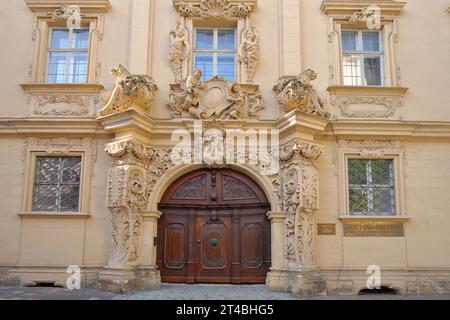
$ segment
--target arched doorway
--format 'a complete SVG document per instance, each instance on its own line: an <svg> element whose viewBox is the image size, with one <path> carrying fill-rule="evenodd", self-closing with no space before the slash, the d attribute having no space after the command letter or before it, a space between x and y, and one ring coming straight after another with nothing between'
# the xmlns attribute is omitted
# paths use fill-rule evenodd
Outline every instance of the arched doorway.
<svg viewBox="0 0 450 320"><path fill-rule="evenodd" d="M270 223L266 215L270 208L270 204L261 188L251 179L242 173L228 169L202 169L187 174L175 181L167 190L161 200L159 206L162 216L158 224L157 262L163 282L188 283L265 283L267 273L271 265L270 238Z"/></svg>

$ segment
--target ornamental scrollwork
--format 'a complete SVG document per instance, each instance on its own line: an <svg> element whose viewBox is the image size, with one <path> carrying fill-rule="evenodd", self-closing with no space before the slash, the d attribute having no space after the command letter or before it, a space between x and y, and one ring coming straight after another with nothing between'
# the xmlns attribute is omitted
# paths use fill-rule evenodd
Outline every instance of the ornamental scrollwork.
<svg viewBox="0 0 450 320"><path fill-rule="evenodd" d="M107 145L105 151L113 160L109 173L107 193L107 205L112 211L112 249L109 264L111 266L121 266L136 263L141 254L139 245L142 225L142 211L146 209L149 197L155 183L171 165L169 154L169 150L156 149L153 147L130 140L114 142Z"/></svg>
<svg viewBox="0 0 450 320"><path fill-rule="evenodd" d="M219 77L214 77L210 80L201 83L202 71L198 69L193 74L179 84L175 84L171 85L171 91L169 98L168 106L174 118L188 116L196 119L207 120L217 119L218 120L233 120L247 118L258 118L259 112L263 109L262 102L262 98L258 86L227 81Z"/></svg>
<svg viewBox="0 0 450 320"><path fill-rule="evenodd" d="M226 18L244 19L248 17L253 10L253 6L243 2L236 3L228 0L204 0L193 2L175 0L174 3L181 17L198 18L219 18L228 19Z"/></svg>
<svg viewBox="0 0 450 320"><path fill-rule="evenodd" d="M309 69L296 76L288 76L280 78L274 89L276 91L278 98L278 102L283 111L287 113L293 110L299 110L314 115L320 116L328 119L330 115L324 111L323 104L318 96L311 83L311 82L317 78L317 74L313 70Z"/></svg>
<svg viewBox="0 0 450 320"><path fill-rule="evenodd" d="M119 64L117 67L111 69L112 76L116 78L114 89L111 93L105 96L106 106L98 112L100 116L106 116L132 109L142 110L145 113L151 113L151 109L153 104L154 95L157 89L152 78L146 75L135 75L130 73L126 68Z"/></svg>
<svg viewBox="0 0 450 320"><path fill-rule="evenodd" d="M313 254L313 213L318 208L319 202L319 180L316 165L318 159L322 153L322 147L308 142L293 141L281 147L280 154L281 190L282 210L289 213L285 222L286 229L285 240L285 256L289 263L289 266L294 268L301 267L310 268L314 267Z"/></svg>
<svg viewBox="0 0 450 320"><path fill-rule="evenodd" d="M340 96L332 95L329 102L334 106L336 106L340 109L342 116L352 118L389 118L395 115L396 111L403 106L402 96L389 97L387 96ZM363 109L359 108L352 108L353 105L359 105L382 106L382 109L368 108Z"/></svg>
<svg viewBox="0 0 450 320"><path fill-rule="evenodd" d="M72 18L73 19L78 19L85 16L85 14L80 12L80 8L76 5L72 5L62 4L56 9L47 13L47 16L51 18L52 21L64 20L66 21Z"/></svg>

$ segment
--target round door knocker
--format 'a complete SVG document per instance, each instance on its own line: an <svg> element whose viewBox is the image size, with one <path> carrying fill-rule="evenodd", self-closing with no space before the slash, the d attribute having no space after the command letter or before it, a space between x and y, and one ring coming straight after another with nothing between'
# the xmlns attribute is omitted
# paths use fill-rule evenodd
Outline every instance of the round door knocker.
<svg viewBox="0 0 450 320"><path fill-rule="evenodd" d="M219 244L219 240L215 238L214 238L210 240L210 243L212 247L217 247Z"/></svg>

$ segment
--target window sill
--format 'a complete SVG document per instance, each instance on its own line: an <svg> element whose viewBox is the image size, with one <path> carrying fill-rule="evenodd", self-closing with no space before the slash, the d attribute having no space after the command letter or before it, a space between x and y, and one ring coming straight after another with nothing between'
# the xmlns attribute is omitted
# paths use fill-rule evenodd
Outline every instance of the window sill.
<svg viewBox="0 0 450 320"><path fill-rule="evenodd" d="M84 218L88 218L92 215L91 214L82 212L47 212L29 211L26 211L22 212L18 212L17 214L22 218Z"/></svg>
<svg viewBox="0 0 450 320"><path fill-rule="evenodd" d="M335 95L351 95L358 96L362 95L379 96L391 96L395 97L404 95L410 88L402 87L378 86L359 86L341 85L336 86L330 86L326 89L332 94Z"/></svg>
<svg viewBox="0 0 450 320"><path fill-rule="evenodd" d="M71 94L69 93L88 94L94 94L99 92L104 89L104 85L93 83L67 84L39 83L29 83L25 84L20 84L23 90L28 93L34 95L39 95L53 93L64 93Z"/></svg>
<svg viewBox="0 0 450 320"><path fill-rule="evenodd" d="M386 216L356 216L347 215L343 216L339 216L338 219L342 221L389 221L406 222L410 220L410 217L406 216L407 215Z"/></svg>

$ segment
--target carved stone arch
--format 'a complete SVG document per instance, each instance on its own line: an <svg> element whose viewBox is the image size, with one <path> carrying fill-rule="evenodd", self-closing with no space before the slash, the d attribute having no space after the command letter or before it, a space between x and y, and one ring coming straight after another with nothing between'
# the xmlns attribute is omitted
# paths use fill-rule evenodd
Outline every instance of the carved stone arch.
<svg viewBox="0 0 450 320"><path fill-rule="evenodd" d="M148 206L149 211L158 211L158 205L168 188L179 178L191 172L204 168L206 166L200 165L178 165L166 171L155 184L149 197ZM281 211L278 198L277 200L278 189L273 184L270 178L262 175L258 171L258 170L247 165L227 165L226 168L234 170L244 174L258 184L263 191L269 202L272 211Z"/></svg>

